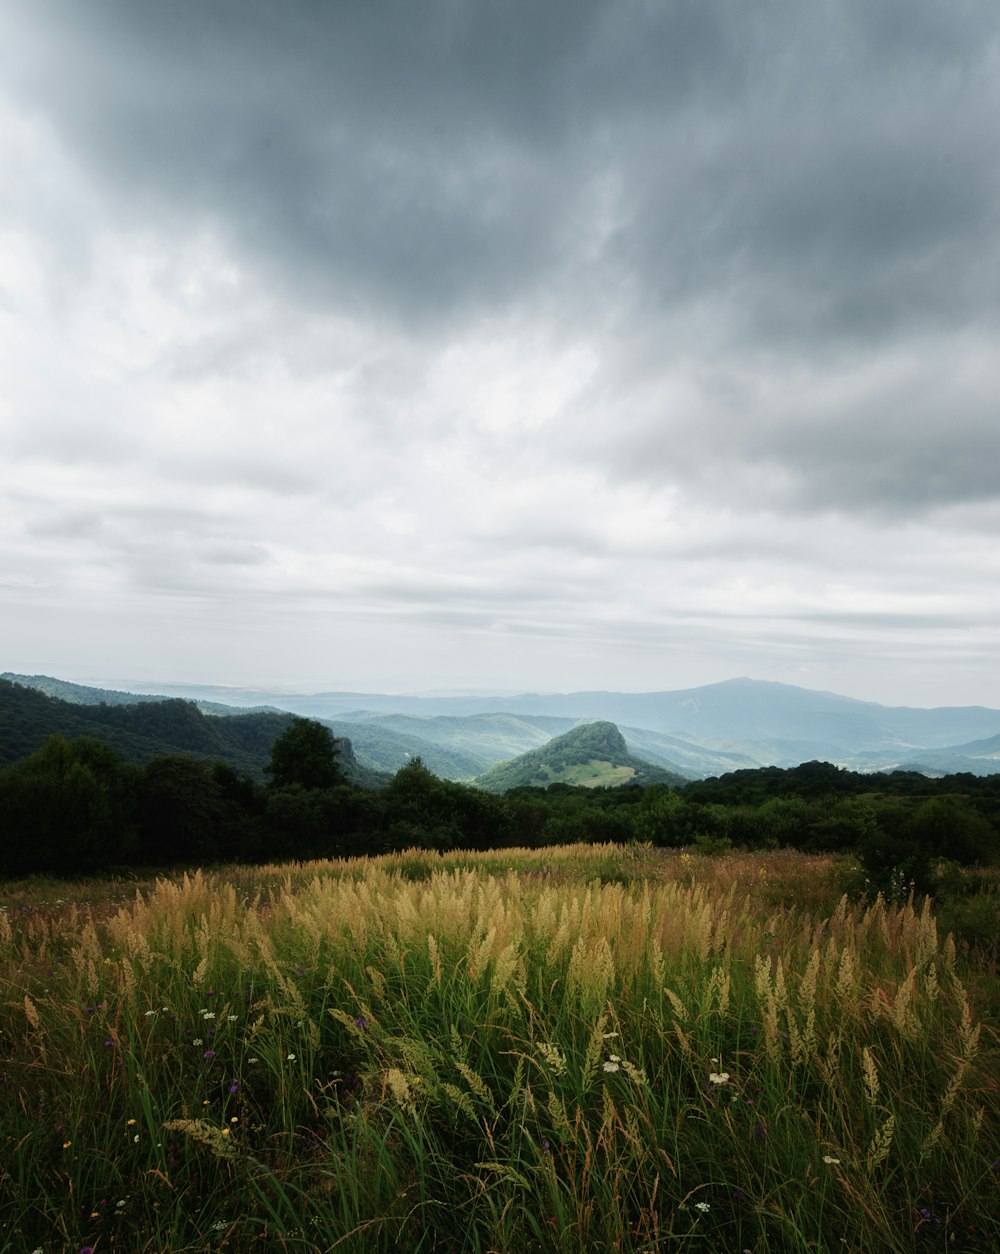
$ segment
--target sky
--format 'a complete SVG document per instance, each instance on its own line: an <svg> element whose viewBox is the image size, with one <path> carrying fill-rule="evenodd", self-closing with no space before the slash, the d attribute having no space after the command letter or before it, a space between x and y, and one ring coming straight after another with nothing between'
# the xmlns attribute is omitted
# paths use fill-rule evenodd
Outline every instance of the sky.
<svg viewBox="0 0 1000 1254"><path fill-rule="evenodd" d="M0 669L120 685L185 682L351 691L675 689L750 675L897 705L1000 704L1000 8L995 0L337 0L0 0Z"/></svg>

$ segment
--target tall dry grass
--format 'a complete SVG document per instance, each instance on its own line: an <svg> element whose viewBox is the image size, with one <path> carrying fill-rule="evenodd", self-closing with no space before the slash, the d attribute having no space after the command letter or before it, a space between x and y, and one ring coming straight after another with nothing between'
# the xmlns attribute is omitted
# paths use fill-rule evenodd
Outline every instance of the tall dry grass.
<svg viewBox="0 0 1000 1254"><path fill-rule="evenodd" d="M415 852L379 859L189 874L123 889L16 886L0 916L0 1006L3 1136L0 1235L10 1249L206 1250L215 1248L325 1250L991 1250L996 1247L997 1123L996 1038L981 1027L961 955L925 905L852 904L838 894L839 864L788 853L702 857L641 847L582 846L443 857Z"/></svg>

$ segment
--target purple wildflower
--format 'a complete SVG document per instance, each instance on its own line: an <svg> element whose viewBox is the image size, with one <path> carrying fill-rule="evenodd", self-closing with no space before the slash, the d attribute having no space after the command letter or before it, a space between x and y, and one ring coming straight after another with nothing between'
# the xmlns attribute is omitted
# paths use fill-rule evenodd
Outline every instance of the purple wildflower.
<svg viewBox="0 0 1000 1254"><path fill-rule="evenodd" d="M203 1058L206 1060L210 1060L215 1057L215 1051L210 1049L204 1050Z"/></svg>

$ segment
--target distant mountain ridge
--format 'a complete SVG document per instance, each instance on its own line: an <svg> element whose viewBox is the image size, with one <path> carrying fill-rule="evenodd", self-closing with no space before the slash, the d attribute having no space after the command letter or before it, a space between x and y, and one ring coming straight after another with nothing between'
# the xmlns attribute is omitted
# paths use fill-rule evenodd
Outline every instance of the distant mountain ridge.
<svg viewBox="0 0 1000 1254"><path fill-rule="evenodd" d="M633 756L692 779L760 765L793 766L820 759L861 772L909 768L935 774L968 771L978 774L1000 773L1000 755L989 746L1000 734L1000 711L979 706L930 708L892 707L784 684L742 678L691 689L649 693L583 692L557 694L409 696L347 692L291 693L197 685L168 685L170 692L196 700L203 711L222 716L249 709L264 712L281 710L325 721L337 735L351 739L359 764L390 775L418 755L439 776L466 781L583 723L604 720L619 727ZM141 700L137 695L68 684L42 676L6 676L20 683L56 685L73 690L72 699Z"/></svg>
<svg viewBox="0 0 1000 1254"><path fill-rule="evenodd" d="M170 690L236 705L269 704L315 718L352 718L360 713L406 714L423 717L508 713L515 715L607 720L621 727L632 727L690 738L721 738L729 741L826 744L846 753L908 745L944 748L1000 734L1000 710L977 706L931 708L895 707L772 681L738 678L690 689L636 693L601 691L544 694L527 692L514 696L419 696L347 692L294 693L176 684Z"/></svg>

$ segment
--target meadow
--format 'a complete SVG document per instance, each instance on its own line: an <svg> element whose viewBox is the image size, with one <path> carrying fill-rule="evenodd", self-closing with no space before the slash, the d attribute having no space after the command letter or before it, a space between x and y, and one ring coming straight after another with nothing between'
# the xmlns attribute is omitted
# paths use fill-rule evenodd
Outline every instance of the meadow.
<svg viewBox="0 0 1000 1254"><path fill-rule="evenodd" d="M15 1251L422 1251L820 1252L991 1251L999 1248L998 990L991 958L942 934L930 901L848 899L849 860L782 851L713 857L633 843L437 855L424 850L373 858L82 881L32 880L4 885L0 901L0 1249Z"/></svg>

